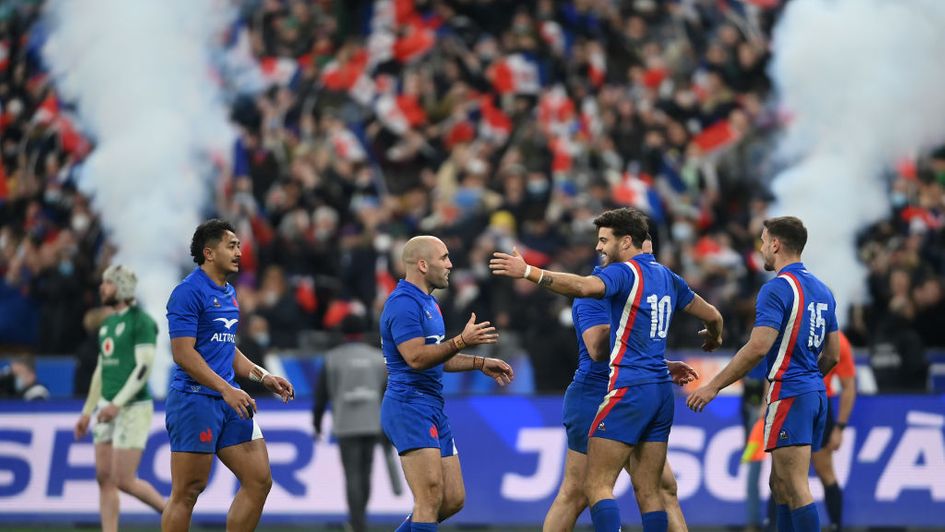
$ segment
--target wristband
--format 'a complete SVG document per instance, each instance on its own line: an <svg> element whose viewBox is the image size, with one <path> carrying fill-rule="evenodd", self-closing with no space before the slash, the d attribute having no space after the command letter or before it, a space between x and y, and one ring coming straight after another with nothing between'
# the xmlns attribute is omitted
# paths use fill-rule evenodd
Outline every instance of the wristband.
<svg viewBox="0 0 945 532"><path fill-rule="evenodd" d="M466 347L467 344L462 336L462 332L461 334L456 336L451 339L451 344L454 350L458 352L459 351Z"/></svg>
<svg viewBox="0 0 945 532"><path fill-rule="evenodd" d="M249 372L248 379L252 382L262 382L265 378L271 374L264 368L258 365L254 365L256 366Z"/></svg>
<svg viewBox="0 0 945 532"><path fill-rule="evenodd" d="M529 280L531 279L529 279L532 269L531 265L526 264L526 267L523 276L524 279Z"/></svg>
<svg viewBox="0 0 945 532"><path fill-rule="evenodd" d="M485 358L481 356L475 356L474 359L474 363L473 365L475 370L482 370L484 366L484 364ZM478 363L478 368L477 365L477 361Z"/></svg>

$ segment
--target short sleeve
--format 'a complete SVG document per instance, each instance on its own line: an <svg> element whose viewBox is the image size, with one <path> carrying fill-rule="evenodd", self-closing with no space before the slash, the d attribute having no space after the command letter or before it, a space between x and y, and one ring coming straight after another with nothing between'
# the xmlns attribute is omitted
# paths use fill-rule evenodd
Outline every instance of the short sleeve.
<svg viewBox="0 0 945 532"><path fill-rule="evenodd" d="M142 311L141 311L135 326L135 345L148 344L155 344L158 330L157 324L155 322L151 317Z"/></svg>
<svg viewBox="0 0 945 532"><path fill-rule="evenodd" d="M624 291L628 291L632 282L631 278L632 274L629 270L630 266L623 263L614 263L605 267L595 274L601 279L605 286L605 292L604 297L607 298Z"/></svg>
<svg viewBox="0 0 945 532"><path fill-rule="evenodd" d="M778 330L781 328L786 309L789 308L788 296L785 292L790 289L786 281L779 279L775 279L763 285L757 297L756 308L755 327L764 326L770 327Z"/></svg>
<svg viewBox="0 0 945 532"><path fill-rule="evenodd" d="M838 322L836 315L836 301L831 293L831 304L827 318L826 327L826 333L828 334L836 331L839 329Z"/></svg>
<svg viewBox="0 0 945 532"><path fill-rule="evenodd" d="M389 309L390 332L395 344L397 345L414 338L424 338L424 333L421 322L420 305L415 301L406 297L400 297L392 302L393 308Z"/></svg>
<svg viewBox="0 0 945 532"><path fill-rule="evenodd" d="M175 288L168 301L167 308L167 315L169 335L172 339L180 337L191 337L196 338L199 318L202 308L199 294L191 286L182 283Z"/></svg>
<svg viewBox="0 0 945 532"><path fill-rule="evenodd" d="M682 309L689 305L695 297L695 293L691 289L686 281L682 277L671 271L670 272L673 280L675 292L676 310Z"/></svg>
<svg viewBox="0 0 945 532"><path fill-rule="evenodd" d="M575 299L574 306L576 321L575 326L581 334L592 327L603 325L611 325L610 313L606 301L602 299L588 298Z"/></svg>

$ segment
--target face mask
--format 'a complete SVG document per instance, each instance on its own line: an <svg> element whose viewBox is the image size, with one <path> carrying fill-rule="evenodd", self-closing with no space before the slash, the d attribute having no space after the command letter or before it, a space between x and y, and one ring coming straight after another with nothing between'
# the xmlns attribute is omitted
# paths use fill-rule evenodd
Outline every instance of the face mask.
<svg viewBox="0 0 945 532"><path fill-rule="evenodd" d="M893 207L899 208L905 205L909 201L906 195L900 192L893 192L891 195L890 200Z"/></svg>
<svg viewBox="0 0 945 532"><path fill-rule="evenodd" d="M85 232L88 228L91 222L88 216L81 214L73 216L71 226L76 232L81 233Z"/></svg>
<svg viewBox="0 0 945 532"><path fill-rule="evenodd" d="M64 261L60 261L58 268L60 273L65 276L71 276L74 271L74 266L71 261L67 260L62 260Z"/></svg>
<svg viewBox="0 0 945 532"><path fill-rule="evenodd" d="M270 337L268 333L258 333L253 336L254 341L264 348L268 347L270 342Z"/></svg>
<svg viewBox="0 0 945 532"><path fill-rule="evenodd" d="M548 181L543 179L541 180L529 180L526 186L529 193L533 195L540 195L545 194L548 190L549 186Z"/></svg>

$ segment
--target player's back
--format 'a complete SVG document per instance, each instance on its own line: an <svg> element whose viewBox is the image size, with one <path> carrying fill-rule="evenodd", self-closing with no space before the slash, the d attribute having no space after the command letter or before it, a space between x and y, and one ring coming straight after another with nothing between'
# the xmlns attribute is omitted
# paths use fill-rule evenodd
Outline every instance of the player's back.
<svg viewBox="0 0 945 532"><path fill-rule="evenodd" d="M613 263L604 268L598 275L604 282L606 287L605 296L610 304L611 322L610 389L656 382L667 382L671 381L665 361L666 339L673 314L688 305L694 299L694 294L683 279L664 266L658 263L651 254L640 254L625 263Z"/></svg>
<svg viewBox="0 0 945 532"><path fill-rule="evenodd" d="M824 383L817 362L825 344L826 336L837 329L836 302L828 287L798 262L786 266L780 270L777 277L768 281L762 288L758 295L755 327L765 326L777 329L778 335L766 358L768 379L771 383L768 399L771 402L813 391L824 391Z"/></svg>
<svg viewBox="0 0 945 532"><path fill-rule="evenodd" d="M398 345L413 338L423 337L426 345L441 343L445 338L445 327L440 309L434 297L425 293L412 283L401 279L386 301L380 319L381 346L388 369L388 385L386 393L403 400L422 400L427 399L442 403L442 380L443 368L442 364L423 370L417 370L410 367L399 351Z"/></svg>

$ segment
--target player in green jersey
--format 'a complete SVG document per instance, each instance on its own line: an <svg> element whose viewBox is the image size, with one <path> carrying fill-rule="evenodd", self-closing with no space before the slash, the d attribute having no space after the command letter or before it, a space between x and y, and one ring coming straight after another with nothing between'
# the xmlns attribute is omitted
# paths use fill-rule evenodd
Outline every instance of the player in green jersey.
<svg viewBox="0 0 945 532"><path fill-rule="evenodd" d="M134 296L137 279L133 271L122 265L113 265L105 270L100 288L102 303L111 306L115 311L104 319L99 330L99 356L85 405L75 428L76 439L84 437L88 430L92 415L97 412L93 433L95 448L96 476L100 489L100 507L102 531L118 531L119 501L119 490L132 495L161 513L166 502L151 484L137 477L137 469L149 434L153 412L152 397L146 383L154 360L157 330L156 322L135 304Z"/></svg>

